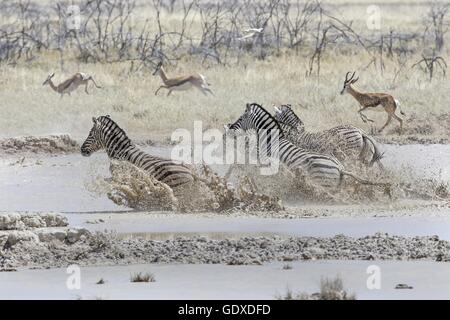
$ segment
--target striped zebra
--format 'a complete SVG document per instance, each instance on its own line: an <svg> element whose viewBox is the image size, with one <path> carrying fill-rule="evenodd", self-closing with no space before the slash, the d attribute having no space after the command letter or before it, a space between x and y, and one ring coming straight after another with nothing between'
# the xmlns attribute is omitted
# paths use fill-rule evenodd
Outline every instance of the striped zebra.
<svg viewBox="0 0 450 320"><path fill-rule="evenodd" d="M293 171L299 170L307 174L312 180L315 183L325 187L333 187L338 186L342 183L343 176L347 175L364 184L378 185L375 183L358 178L353 174L344 170L343 165L333 156L310 151L295 145L285 138L281 128L279 124L272 115L259 104L253 103L247 105L246 109L242 116L235 122L226 126L226 133L230 135L236 135L245 134L249 132L256 132L258 140L258 149L260 156L272 157L277 156L280 161ZM279 138L276 144L274 142L273 137Z"/></svg>
<svg viewBox="0 0 450 320"><path fill-rule="evenodd" d="M381 159L383 155L380 151L375 140L362 130L351 125L340 125L324 131L318 132L307 132L301 119L295 114L290 105L283 105L279 107L275 107L275 114L274 118L280 123L282 129L285 134L286 138L299 147L318 152L332 154L342 161L353 154L358 154L358 159L363 162L366 162L366 155L370 154L372 159L368 162L370 167L376 162L382 169Z"/></svg>
<svg viewBox="0 0 450 320"><path fill-rule="evenodd" d="M128 137L123 129L122 129L108 116L101 116L97 118L92 118L93 122L93 126L88 136L81 147L81 154L84 156L89 156L93 153L101 149L105 149L110 159L126 161L142 169L159 181L164 183L173 189L186 184L195 180L193 172L187 166L173 162L173 161L150 155L136 147Z"/></svg>

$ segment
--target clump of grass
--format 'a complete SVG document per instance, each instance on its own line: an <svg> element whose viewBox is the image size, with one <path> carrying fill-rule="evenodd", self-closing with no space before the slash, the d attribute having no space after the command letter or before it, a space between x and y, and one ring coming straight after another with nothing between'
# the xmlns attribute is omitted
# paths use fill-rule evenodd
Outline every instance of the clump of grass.
<svg viewBox="0 0 450 320"><path fill-rule="evenodd" d="M289 270L293 269L292 265L288 263L285 263L282 268L284 270Z"/></svg>
<svg viewBox="0 0 450 320"><path fill-rule="evenodd" d="M143 273L139 272L134 274L131 276L131 282L154 282L156 281L154 275L151 273Z"/></svg>
<svg viewBox="0 0 450 320"><path fill-rule="evenodd" d="M438 184L435 189L435 195L440 198L443 199L450 198L450 189L449 185L443 182L442 182Z"/></svg>
<svg viewBox="0 0 450 320"><path fill-rule="evenodd" d="M99 285L100 285L105 283L106 281L102 278L101 278L95 283Z"/></svg>
<svg viewBox="0 0 450 320"><path fill-rule="evenodd" d="M349 294L344 287L342 279L338 276L332 279L326 278L321 278L320 288L320 292L310 294L303 292L298 293L294 294L290 288L288 288L285 294L276 298L282 300L356 300L355 294Z"/></svg>
<svg viewBox="0 0 450 320"><path fill-rule="evenodd" d="M333 279L324 278L326 279L321 279L320 290L319 300L355 300L356 298L354 294L348 294L346 290L344 289L343 282L341 278L337 276Z"/></svg>

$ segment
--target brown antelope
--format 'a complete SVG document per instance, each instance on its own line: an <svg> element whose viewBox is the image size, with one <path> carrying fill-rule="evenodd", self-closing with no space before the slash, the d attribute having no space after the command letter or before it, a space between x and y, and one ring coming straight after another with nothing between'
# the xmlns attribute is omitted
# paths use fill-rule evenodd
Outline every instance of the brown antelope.
<svg viewBox="0 0 450 320"><path fill-rule="evenodd" d="M168 89L167 97L174 91L183 91L188 90L193 87L195 87L201 91L206 96L208 91L210 94L214 95L212 91L208 88L209 84L204 76L200 74L196 75L192 75L180 76L172 78L168 78L164 70L161 61L157 65L153 75L159 74L163 82L163 84L155 91L155 95L157 95L158 91L162 88Z"/></svg>
<svg viewBox="0 0 450 320"><path fill-rule="evenodd" d="M57 85L53 83L52 79L56 73L53 73L47 77L47 79L43 82L43 86L49 84L52 89L60 94L62 99L64 94L70 95L72 91L76 90L80 85L85 85L85 91L88 95L89 93L87 89L89 81L92 81L97 88L102 88L98 86L92 77L84 73L79 72L74 75L68 79Z"/></svg>
<svg viewBox="0 0 450 320"><path fill-rule="evenodd" d="M402 111L399 102L392 96L388 94L382 93L363 93L356 91L352 86L359 78L354 79L355 72L349 77L350 72L347 72L344 82L344 85L341 94L347 92L353 96L357 100L361 106L361 108L358 112L363 122L375 122L370 119L364 114L362 112L366 110L381 111L385 111L388 115L387 121L384 125L378 132L382 132L387 125L391 122L392 118L395 118L400 124L400 134L402 133L402 129L403 121L400 117L395 114L398 106L401 115L406 115Z"/></svg>

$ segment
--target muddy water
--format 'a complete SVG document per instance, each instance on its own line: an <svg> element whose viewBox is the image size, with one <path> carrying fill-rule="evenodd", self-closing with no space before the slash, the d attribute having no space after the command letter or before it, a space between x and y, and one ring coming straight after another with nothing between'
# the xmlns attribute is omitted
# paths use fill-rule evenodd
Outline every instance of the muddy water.
<svg viewBox="0 0 450 320"><path fill-rule="evenodd" d="M330 237L339 234L355 237L361 237L379 232L386 232L390 234L405 236L420 236L437 235L442 239L450 241L450 209L443 211L443 215L439 217L432 217L431 211L424 211L422 216L413 217L357 218L353 217L333 218L286 219L272 218L215 216L215 218L195 215L130 213L122 214L99 213L95 214L67 214L70 226L87 228L92 231L114 230L120 237L127 238L139 237L152 240L162 240L173 239L177 237L186 237L201 236L212 239L237 238L248 236L311 236ZM93 224L89 222L100 219L104 222Z"/></svg>
<svg viewBox="0 0 450 320"><path fill-rule="evenodd" d="M97 195L88 191L86 186L91 184L94 176L109 177L109 162L105 153L96 153L89 158L85 158L78 154L56 156L36 155L24 155L8 156L0 158L0 211L48 211L71 212L124 211L125 209L114 204L104 195ZM402 146L387 145L383 146L385 153L384 165L389 169L413 171L425 177L436 178L446 181L450 181L450 145L408 145ZM170 148L161 148L149 147L145 149L155 155L170 156ZM214 170L224 172L226 168L220 168L216 166ZM18 161L23 164L13 164Z"/></svg>
<svg viewBox="0 0 450 320"><path fill-rule="evenodd" d="M284 271L282 263L272 263L259 266L191 265L135 265L104 267L82 267L82 284L80 290L67 290L66 282L68 277L66 269L32 270L20 270L16 272L0 272L0 282L9 290L0 290L0 299L172 299L273 299L285 295L288 288L294 293L304 292L311 293L318 291L321 279L325 277L332 278L338 275L342 278L345 289L350 293L356 294L356 299L450 299L450 263L423 261L310 261L289 263L292 269ZM375 290L367 289L368 267L374 264L380 268L382 276L380 289ZM138 272L152 272L157 282L136 284L130 282L130 276ZM414 288L407 290L396 290L395 286L400 283L406 283ZM101 277L106 281L102 286L96 284Z"/></svg>

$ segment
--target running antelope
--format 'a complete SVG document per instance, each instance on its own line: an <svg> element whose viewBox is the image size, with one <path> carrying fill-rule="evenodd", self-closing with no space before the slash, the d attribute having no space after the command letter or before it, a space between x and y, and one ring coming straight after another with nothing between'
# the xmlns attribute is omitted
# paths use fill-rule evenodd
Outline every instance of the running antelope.
<svg viewBox="0 0 450 320"><path fill-rule="evenodd" d="M163 82L163 83L155 92L156 96L161 88L169 89L167 95L168 97L172 91L183 91L188 90L193 87L195 87L198 89L206 96L208 92L213 95L214 95L212 91L208 87L210 84L207 82L205 77L201 74L193 75L180 76L172 78L168 78L164 70L161 61L157 65L153 75L159 74Z"/></svg>
<svg viewBox="0 0 450 320"><path fill-rule="evenodd" d="M395 118L400 124L400 135L402 132L403 120L395 114L398 106L401 115L405 115L402 111L399 102L392 96L388 94L382 93L362 93L356 90L351 86L358 81L359 77L354 78L355 72L349 77L350 72L347 72L344 82L343 88L341 94L347 92L353 96L357 100L361 106L361 108L358 112L363 122L375 122L362 113L362 112L366 110L381 111L385 111L388 115L387 121L384 125L378 132L382 132L387 125L391 122L392 118Z"/></svg>
<svg viewBox="0 0 450 320"><path fill-rule="evenodd" d="M84 73L79 72L74 75L68 79L57 85L53 83L52 79L56 73L53 73L47 77L47 78L43 83L43 85L49 85L56 92L60 94L62 99L64 94L70 95L72 91L76 90L80 85L85 85L85 91L88 95L89 93L87 89L89 81L92 81L97 88L102 88L98 86L92 77Z"/></svg>

